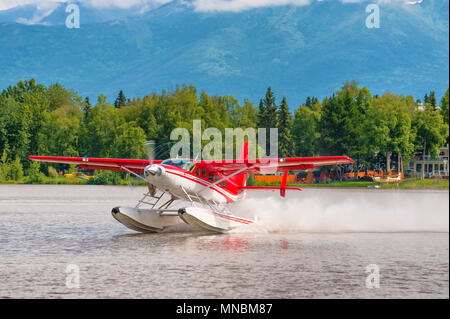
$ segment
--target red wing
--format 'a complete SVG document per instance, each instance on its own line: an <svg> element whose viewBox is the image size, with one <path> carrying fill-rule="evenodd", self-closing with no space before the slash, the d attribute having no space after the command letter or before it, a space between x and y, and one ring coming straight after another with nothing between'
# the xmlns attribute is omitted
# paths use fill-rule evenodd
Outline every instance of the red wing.
<svg viewBox="0 0 450 319"><path fill-rule="evenodd" d="M44 162L66 164L74 164L78 165L83 168L86 168L100 170L108 170L115 171L128 172L124 168L132 171L138 174L142 174L145 167L149 164L149 160L129 159L121 159L99 158L73 157L63 157L41 156L29 156L30 159L36 161L40 162ZM155 164L161 163L161 161L154 161Z"/></svg>
<svg viewBox="0 0 450 319"><path fill-rule="evenodd" d="M198 161L196 162L199 167L210 172L219 173L226 176L243 169L241 173L244 174L272 173L278 171L308 169L318 166L344 164L353 163L353 160L347 156L329 156L327 157L304 157L300 158L262 159L234 160L208 161Z"/></svg>

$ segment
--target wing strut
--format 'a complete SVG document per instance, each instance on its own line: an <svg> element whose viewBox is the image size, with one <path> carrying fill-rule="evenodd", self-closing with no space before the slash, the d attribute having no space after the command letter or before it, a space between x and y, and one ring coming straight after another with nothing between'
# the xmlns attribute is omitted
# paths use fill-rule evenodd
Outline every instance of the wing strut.
<svg viewBox="0 0 450 319"><path fill-rule="evenodd" d="M211 187L222 182L227 180L233 176L237 175L248 169L253 167L253 164L252 166L246 167L243 168L221 179L220 179L213 183L211 183L207 186L205 186L203 187L205 188L198 192L199 193L205 190L206 189Z"/></svg>
<svg viewBox="0 0 450 319"><path fill-rule="evenodd" d="M148 181L144 178L138 174L137 174L123 166L121 166L121 169L123 169L131 174L132 174L137 177L147 182L148 184Z"/></svg>

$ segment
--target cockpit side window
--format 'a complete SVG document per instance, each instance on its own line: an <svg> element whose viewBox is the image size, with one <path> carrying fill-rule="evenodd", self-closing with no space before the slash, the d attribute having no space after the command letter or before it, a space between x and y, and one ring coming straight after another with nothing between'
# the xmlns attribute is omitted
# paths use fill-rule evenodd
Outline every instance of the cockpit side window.
<svg viewBox="0 0 450 319"><path fill-rule="evenodd" d="M171 160L170 159L171 163L167 165L170 165L180 167L186 170L191 172L195 167L195 163L189 160L177 159L173 160ZM165 160L168 161L170 161L169 160ZM163 163L164 165L164 162Z"/></svg>

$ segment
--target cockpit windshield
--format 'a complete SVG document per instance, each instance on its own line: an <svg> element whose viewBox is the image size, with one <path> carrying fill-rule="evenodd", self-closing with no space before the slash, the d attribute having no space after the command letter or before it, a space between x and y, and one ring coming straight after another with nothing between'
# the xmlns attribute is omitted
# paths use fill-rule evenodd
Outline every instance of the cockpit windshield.
<svg viewBox="0 0 450 319"><path fill-rule="evenodd" d="M168 160L164 160L161 164L166 165L168 165L180 167L186 170L191 172L194 168L195 167L195 163L189 160L183 159L166 159Z"/></svg>

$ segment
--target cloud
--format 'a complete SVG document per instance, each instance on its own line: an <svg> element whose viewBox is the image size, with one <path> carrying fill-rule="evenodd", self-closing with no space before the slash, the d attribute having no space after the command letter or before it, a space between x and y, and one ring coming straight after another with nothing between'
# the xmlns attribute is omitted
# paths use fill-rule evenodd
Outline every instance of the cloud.
<svg viewBox="0 0 450 319"><path fill-rule="evenodd" d="M314 0L194 0L193 5L197 11L227 11L236 12L262 7L272 6L295 5L297 6L310 4Z"/></svg>
<svg viewBox="0 0 450 319"><path fill-rule="evenodd" d="M79 2L101 8L112 7L116 7L126 9L133 7L141 8L141 11L145 11L173 1L183 2L190 5L197 11L221 11L236 12L263 7L274 6L293 5L298 6L307 5L317 1L326 1L324 0L80 0L76 1L64 0L1 0L0 5L0 11L21 5L30 4L40 4L63 2ZM344 3L371 2L385 3L400 2L412 4L416 3L420 3L424 0L327 0L330 1L340 1Z"/></svg>
<svg viewBox="0 0 450 319"><path fill-rule="evenodd" d="M86 2L91 5L95 7L116 7L125 9L133 7L147 7L151 6L154 7L162 5L174 1L172 0L85 0L82 2Z"/></svg>
<svg viewBox="0 0 450 319"><path fill-rule="evenodd" d="M36 4L39 6L41 5L46 6L51 4L55 4L59 2L67 2L63 0L47 0L43 1L33 0L1 0L0 3L0 10L5 10L19 6L30 4Z"/></svg>
<svg viewBox="0 0 450 319"><path fill-rule="evenodd" d="M326 0L192 0L192 5L196 11L221 11L238 12L262 7L290 5L299 6L308 5L314 2L320 2ZM424 0L327 0L330 1L339 1L343 3L359 3L363 2L376 3L404 3L411 4L420 3Z"/></svg>
<svg viewBox="0 0 450 319"><path fill-rule="evenodd" d="M4 10L16 7L18 6L31 4L44 5L59 3L65 3L70 2L77 3L81 3L94 6L95 7L116 7L125 9L132 7L152 7L159 6L166 3L173 1L174 0L0 0L0 10Z"/></svg>
<svg viewBox="0 0 450 319"><path fill-rule="evenodd" d="M29 19L25 18L19 18L15 21L18 23L29 25L40 24L42 20L48 16L56 9L58 5L57 2L47 2L38 5L38 10L34 12L33 17Z"/></svg>

